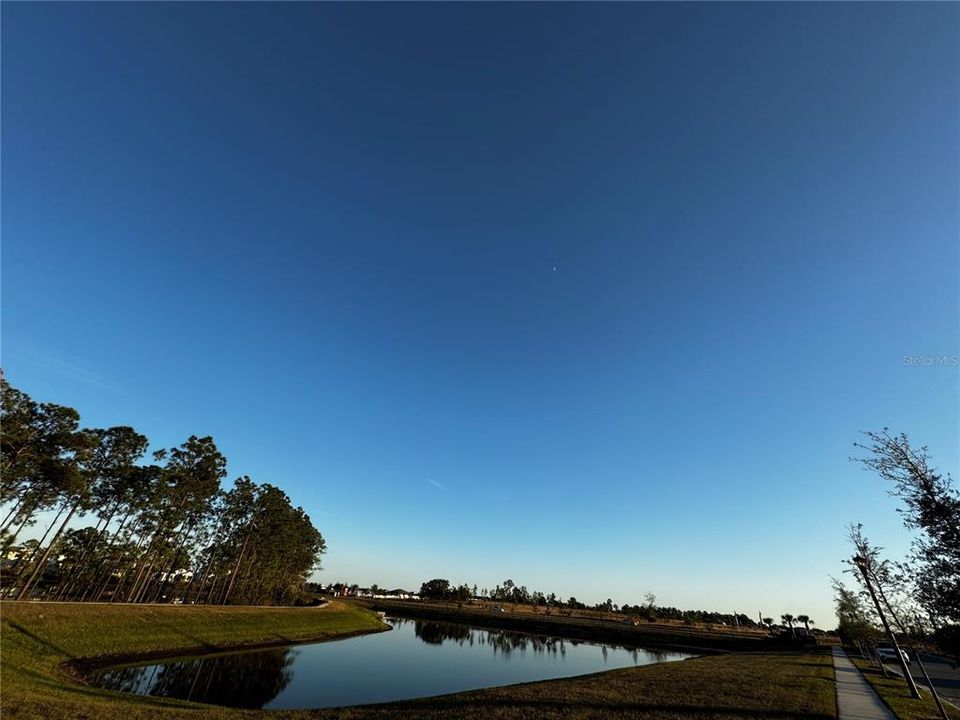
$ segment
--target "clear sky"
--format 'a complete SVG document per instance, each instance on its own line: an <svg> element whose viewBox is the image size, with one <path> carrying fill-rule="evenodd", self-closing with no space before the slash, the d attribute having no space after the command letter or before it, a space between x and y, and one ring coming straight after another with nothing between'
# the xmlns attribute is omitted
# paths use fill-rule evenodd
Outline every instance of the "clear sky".
<svg viewBox="0 0 960 720"><path fill-rule="evenodd" d="M957 476L959 369L923 359L960 354L958 219L960 4L547 5L99 4L2 4L3 365L8 379L37 398L77 406L88 425L132 424L160 447L210 433L230 460L229 473L279 485L310 513L330 544L321 579L410 587L437 576L490 588L504 579L588 601L639 602L646 590L679 607L809 615L833 626L829 575L841 573L846 522L862 521L871 537L898 553L909 543L883 485L848 460L859 431L887 426L928 444L941 468Z"/></svg>

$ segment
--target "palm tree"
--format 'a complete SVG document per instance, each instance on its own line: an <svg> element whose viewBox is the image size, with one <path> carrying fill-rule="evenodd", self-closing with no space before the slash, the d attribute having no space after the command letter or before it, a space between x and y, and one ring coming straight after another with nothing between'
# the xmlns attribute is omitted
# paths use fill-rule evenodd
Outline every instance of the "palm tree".
<svg viewBox="0 0 960 720"><path fill-rule="evenodd" d="M797 622L803 623L806 631L809 635L810 629L810 625L815 623L809 616L805 615L799 615L795 618Z"/></svg>
<svg viewBox="0 0 960 720"><path fill-rule="evenodd" d="M781 615L782 622L790 629L791 635L795 636L793 624L796 619L792 614L787 613Z"/></svg>

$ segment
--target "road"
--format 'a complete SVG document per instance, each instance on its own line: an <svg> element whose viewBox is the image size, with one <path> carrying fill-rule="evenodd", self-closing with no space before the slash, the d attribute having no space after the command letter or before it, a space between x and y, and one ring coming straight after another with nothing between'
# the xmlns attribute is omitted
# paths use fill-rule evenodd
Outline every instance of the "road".
<svg viewBox="0 0 960 720"><path fill-rule="evenodd" d="M946 658L934 655L921 654L920 657L932 682L943 699L947 700L956 705L960 706L960 665L952 663ZM912 674L918 683L925 682L918 664L915 660L909 666ZM899 666L893 668L890 663L884 663L888 670L895 670L899 675Z"/></svg>

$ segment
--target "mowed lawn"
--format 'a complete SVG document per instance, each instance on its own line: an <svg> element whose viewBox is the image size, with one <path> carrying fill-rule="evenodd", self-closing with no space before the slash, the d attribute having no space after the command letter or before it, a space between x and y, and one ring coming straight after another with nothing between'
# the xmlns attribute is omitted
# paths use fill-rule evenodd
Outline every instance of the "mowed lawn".
<svg viewBox="0 0 960 720"><path fill-rule="evenodd" d="M5 718L149 718L191 716L213 717L238 716L235 711L218 710L199 705L149 698L135 698L86 686L77 681L67 663L105 657L118 659L155 654L173 655L247 645L284 644L298 641L331 639L352 634L385 630L385 625L369 610L336 601L323 608L258 608L197 606L81 604L1 602L2 633L0 637L0 714Z"/></svg>
<svg viewBox="0 0 960 720"><path fill-rule="evenodd" d="M383 628L372 612L342 602L321 609L288 609L0 603L2 616L0 712L6 718L106 718L128 720L170 718L369 718L588 718L631 717L660 718L835 718L834 679L830 654L821 652L720 655L565 679L468 692L428 699L344 709L293 711L242 711L154 698L131 697L86 686L71 676L68 661L222 648L244 644L283 643L307 639L327 639Z"/></svg>
<svg viewBox="0 0 960 720"><path fill-rule="evenodd" d="M857 658L853 661L883 700L901 720L940 720L941 716L929 691L921 686L921 699L912 699L905 682L900 676L891 674L887 677L867 660ZM944 708L951 719L960 720L960 710L946 701Z"/></svg>
<svg viewBox="0 0 960 720"><path fill-rule="evenodd" d="M476 720L498 718L648 718L660 720L690 718L723 720L753 718L787 719L836 717L834 674L828 653L727 654L619 670L569 679L523 684L416 701L322 713L318 717L385 720L393 718L415 719L471 718Z"/></svg>

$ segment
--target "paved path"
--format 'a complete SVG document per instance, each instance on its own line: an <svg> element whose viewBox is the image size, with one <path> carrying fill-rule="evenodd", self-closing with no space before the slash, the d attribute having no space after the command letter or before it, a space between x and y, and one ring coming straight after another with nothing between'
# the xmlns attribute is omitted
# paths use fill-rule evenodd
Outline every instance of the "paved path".
<svg viewBox="0 0 960 720"><path fill-rule="evenodd" d="M836 689L839 720L896 720L896 716L883 702L841 648L834 646L833 651L833 658L836 677Z"/></svg>

